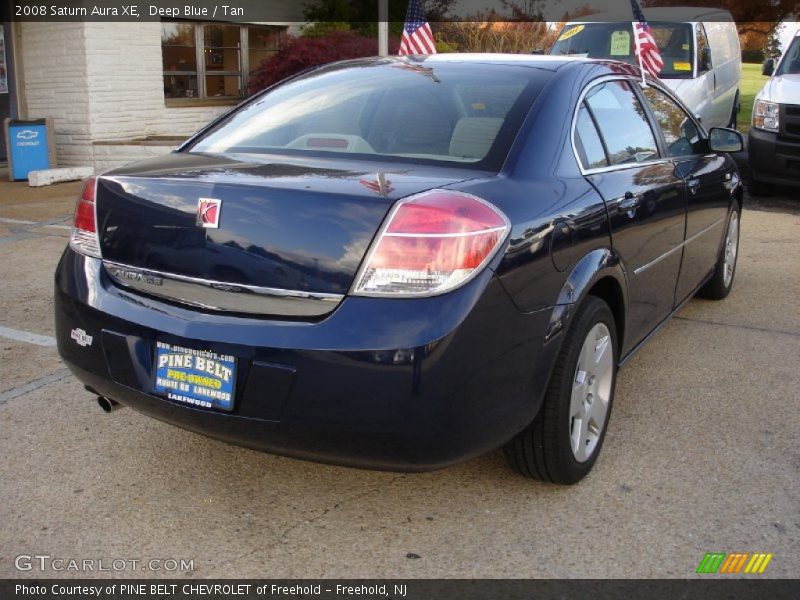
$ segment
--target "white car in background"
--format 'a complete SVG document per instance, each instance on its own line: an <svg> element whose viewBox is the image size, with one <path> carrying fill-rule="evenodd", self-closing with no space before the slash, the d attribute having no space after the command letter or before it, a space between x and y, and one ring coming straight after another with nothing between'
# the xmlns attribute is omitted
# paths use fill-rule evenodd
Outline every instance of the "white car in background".
<svg viewBox="0 0 800 600"><path fill-rule="evenodd" d="M706 8L682 7L646 8L644 13L658 46L664 65L659 78L673 90L702 123L706 130L715 127L735 127L740 104L739 97L739 82L741 74L741 51L735 23L729 12ZM635 53L631 14L596 14L565 24L550 52L553 55L576 55L591 58L606 58L639 65Z"/></svg>
<svg viewBox="0 0 800 600"><path fill-rule="evenodd" d="M749 133L748 148L750 171L750 193L756 195L768 193L772 184L800 185L800 28L794 37L778 63L772 58L764 62L762 73L771 77L755 98L752 116L752 125Z"/></svg>

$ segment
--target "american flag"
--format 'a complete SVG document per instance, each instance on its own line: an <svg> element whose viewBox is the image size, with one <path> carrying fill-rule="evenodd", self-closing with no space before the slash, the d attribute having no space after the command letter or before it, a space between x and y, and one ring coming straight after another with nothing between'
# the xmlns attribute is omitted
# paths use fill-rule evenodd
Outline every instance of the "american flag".
<svg viewBox="0 0 800 600"><path fill-rule="evenodd" d="M400 55L426 54L436 54L434 38L429 23L425 21L421 0L410 0L407 11L399 52Z"/></svg>
<svg viewBox="0 0 800 600"><path fill-rule="evenodd" d="M647 72L657 79L664 65L650 27L646 21L641 8L637 0L631 0L631 4L634 17L637 21L633 21L633 30L634 34L636 51L642 70Z"/></svg>

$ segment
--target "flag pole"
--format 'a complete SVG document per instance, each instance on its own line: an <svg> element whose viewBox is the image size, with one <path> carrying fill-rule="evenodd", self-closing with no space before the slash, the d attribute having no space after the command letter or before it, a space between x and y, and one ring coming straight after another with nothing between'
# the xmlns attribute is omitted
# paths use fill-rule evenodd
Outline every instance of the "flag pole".
<svg viewBox="0 0 800 600"><path fill-rule="evenodd" d="M632 30L634 37L635 47L638 60L640 68L642 79L642 87L647 88L648 86L646 81L645 72L644 66L639 43L639 39L636 28L636 22L632 22Z"/></svg>
<svg viewBox="0 0 800 600"><path fill-rule="evenodd" d="M379 56L388 56L388 0L378 0L378 34Z"/></svg>

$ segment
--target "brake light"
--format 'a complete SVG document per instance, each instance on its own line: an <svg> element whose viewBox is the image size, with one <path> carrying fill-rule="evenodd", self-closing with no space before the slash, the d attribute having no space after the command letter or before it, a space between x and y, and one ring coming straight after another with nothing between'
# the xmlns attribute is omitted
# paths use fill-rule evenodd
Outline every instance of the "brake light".
<svg viewBox="0 0 800 600"><path fill-rule="evenodd" d="M398 203L372 246L358 274L352 291L353 295L382 296L427 296L445 293L467 282L485 266L505 239L509 229L508 220L499 210L483 200L465 193L443 190L436 190L411 197Z"/></svg>
<svg viewBox="0 0 800 600"><path fill-rule="evenodd" d="M81 195L77 202L74 215L73 228L69 246L78 253L97 258L101 258L96 222L96 205L95 201L97 184L96 178L92 177L85 181Z"/></svg>

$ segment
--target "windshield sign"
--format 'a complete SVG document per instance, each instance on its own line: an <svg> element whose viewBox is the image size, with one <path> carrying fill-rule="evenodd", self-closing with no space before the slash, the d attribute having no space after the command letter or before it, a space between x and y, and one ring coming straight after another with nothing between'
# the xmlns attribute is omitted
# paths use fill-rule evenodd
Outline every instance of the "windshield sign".
<svg viewBox="0 0 800 600"><path fill-rule="evenodd" d="M568 24L563 29L551 51L551 55L575 55L585 57L617 60L633 64L638 64L635 54L634 40L631 21L618 23L602 23ZM664 63L661 78L691 78L693 71L694 44L691 25L684 23L651 22L650 25Z"/></svg>

